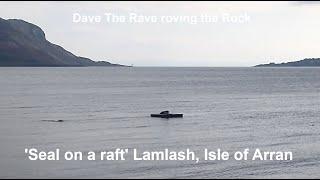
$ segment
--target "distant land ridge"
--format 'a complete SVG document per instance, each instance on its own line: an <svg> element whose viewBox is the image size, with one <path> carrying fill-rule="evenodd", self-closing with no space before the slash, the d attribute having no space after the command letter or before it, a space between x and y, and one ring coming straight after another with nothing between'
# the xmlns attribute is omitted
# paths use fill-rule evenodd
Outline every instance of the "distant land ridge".
<svg viewBox="0 0 320 180"><path fill-rule="evenodd" d="M114 64L104 61L94 61L88 58L82 57L77 56L68 51L61 47L46 40L45 34L43 30L39 27L35 25L22 20L14 19L9 19L7 20L0 18L0 66L13 67L29 66L30 67L73 67L96 66L122 66L124 65Z"/></svg>
<svg viewBox="0 0 320 180"><path fill-rule="evenodd" d="M320 58L307 58L302 60L289 62L276 64L277 63L262 64L254 66L256 67L320 67Z"/></svg>

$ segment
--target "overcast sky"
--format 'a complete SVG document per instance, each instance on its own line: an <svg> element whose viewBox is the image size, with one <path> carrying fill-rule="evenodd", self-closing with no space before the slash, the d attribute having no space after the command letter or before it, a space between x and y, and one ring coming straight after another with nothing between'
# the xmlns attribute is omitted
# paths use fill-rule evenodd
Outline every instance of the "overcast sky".
<svg viewBox="0 0 320 180"><path fill-rule="evenodd" d="M289 61L310 57L320 57L320 2L298 2L0 2L0 17L6 19L13 18L25 20L39 26L45 31L47 39L51 42L62 46L76 55L87 57L96 60L105 60L117 63L139 66L250 66L261 63ZM124 16L129 17L130 12L146 17L155 16L188 17L206 15L220 18L218 22L192 24L180 21L176 23L123 23L107 22L105 13L111 13L118 16ZM89 16L101 16L102 20L98 23L77 23L72 21L74 13ZM246 22L226 22L221 19L227 15L238 17L247 17Z"/></svg>

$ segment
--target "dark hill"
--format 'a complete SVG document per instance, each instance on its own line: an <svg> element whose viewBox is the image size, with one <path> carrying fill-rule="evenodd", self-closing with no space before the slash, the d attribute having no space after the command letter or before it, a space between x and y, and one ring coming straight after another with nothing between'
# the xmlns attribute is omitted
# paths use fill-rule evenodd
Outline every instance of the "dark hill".
<svg viewBox="0 0 320 180"><path fill-rule="evenodd" d="M77 56L66 50L65 49L46 40L45 34L41 28L35 25L22 20L11 19L7 20L0 18L0 66L59 66L64 67L71 66L78 67L85 66L121 66L123 65L114 64L107 62L103 61L95 62L90 59L82 57Z"/></svg>
<svg viewBox="0 0 320 180"><path fill-rule="evenodd" d="M320 58L307 58L302 60L290 62L285 63L281 63L277 64L275 63L263 64L257 65L254 67L320 67Z"/></svg>

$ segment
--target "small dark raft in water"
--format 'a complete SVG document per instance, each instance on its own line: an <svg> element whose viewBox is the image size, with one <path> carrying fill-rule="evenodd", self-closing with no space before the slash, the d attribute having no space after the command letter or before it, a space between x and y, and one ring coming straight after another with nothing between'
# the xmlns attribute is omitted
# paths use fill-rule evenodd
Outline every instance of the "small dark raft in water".
<svg viewBox="0 0 320 180"><path fill-rule="evenodd" d="M64 120L43 120L41 121L50 122L64 122Z"/></svg>
<svg viewBox="0 0 320 180"><path fill-rule="evenodd" d="M183 114L170 114L169 111L164 111L159 114L151 114L151 117L168 118L182 118L183 116Z"/></svg>

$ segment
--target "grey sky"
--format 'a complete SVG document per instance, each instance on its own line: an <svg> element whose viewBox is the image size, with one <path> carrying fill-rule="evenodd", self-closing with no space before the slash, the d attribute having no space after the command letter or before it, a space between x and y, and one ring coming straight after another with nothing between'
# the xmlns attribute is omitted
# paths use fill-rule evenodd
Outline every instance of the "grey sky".
<svg viewBox="0 0 320 180"><path fill-rule="evenodd" d="M294 2L0 2L0 17L7 19L12 18L22 19L40 26L44 30L49 41L60 45L77 55L84 56L96 60L107 60L115 63L132 64L139 66L250 66L271 61L276 62L295 60L308 57L320 57L320 3ZM145 23L138 24L118 23L107 23L104 18L101 23L74 23L72 18L74 13L93 16L98 15L103 17L104 12L127 16L130 12L146 16L199 16L203 14L221 17L225 13L233 16L246 15L250 16L250 21L243 23L202 23L198 24L178 23L151 24Z"/></svg>

